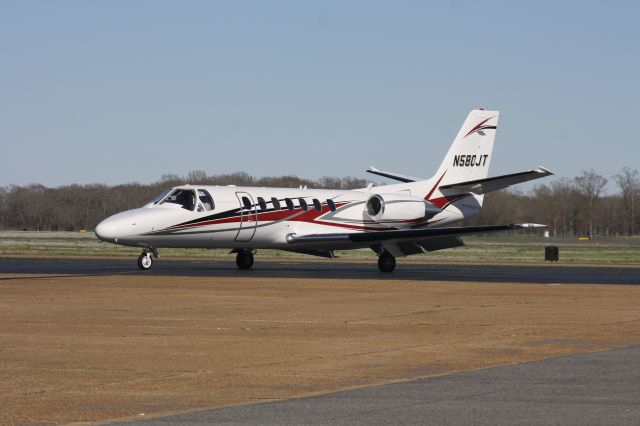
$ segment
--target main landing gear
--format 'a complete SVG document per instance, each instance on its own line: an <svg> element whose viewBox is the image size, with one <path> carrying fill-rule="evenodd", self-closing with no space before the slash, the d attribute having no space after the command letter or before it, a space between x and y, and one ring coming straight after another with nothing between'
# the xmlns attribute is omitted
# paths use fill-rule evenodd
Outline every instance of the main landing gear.
<svg viewBox="0 0 640 426"><path fill-rule="evenodd" d="M241 249L237 251L236 262L238 268L243 270L247 270L251 268L254 262L254 258L252 250Z"/></svg>
<svg viewBox="0 0 640 426"><path fill-rule="evenodd" d="M378 267L381 272L389 273L394 271L396 264L395 257L388 252L385 251L380 254L378 261Z"/></svg>

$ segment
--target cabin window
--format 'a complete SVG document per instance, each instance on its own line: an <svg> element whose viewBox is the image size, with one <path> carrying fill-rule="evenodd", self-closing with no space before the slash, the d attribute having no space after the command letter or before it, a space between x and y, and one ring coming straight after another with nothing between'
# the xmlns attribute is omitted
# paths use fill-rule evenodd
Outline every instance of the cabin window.
<svg viewBox="0 0 640 426"><path fill-rule="evenodd" d="M271 200L273 206L275 210L280 210L281 208L280 203L278 199L274 197L272 197Z"/></svg>
<svg viewBox="0 0 640 426"><path fill-rule="evenodd" d="M302 210L306 211L308 210L308 206L306 200L303 198L299 198L299 200L300 206Z"/></svg>
<svg viewBox="0 0 640 426"><path fill-rule="evenodd" d="M336 211L336 206L333 200L331 199L327 199L327 205L328 205L330 210L332 211Z"/></svg>
<svg viewBox="0 0 640 426"><path fill-rule="evenodd" d="M322 203L317 199L313 199L313 204L316 210L321 211L322 209Z"/></svg>
<svg viewBox="0 0 640 426"><path fill-rule="evenodd" d="M244 196L243 195L242 200L243 204L245 209L250 210L252 210L253 206L252 202L250 201L248 197Z"/></svg>
<svg viewBox="0 0 640 426"><path fill-rule="evenodd" d="M285 198L285 202L289 210L293 210L294 209L294 205L293 201L289 198Z"/></svg>
<svg viewBox="0 0 640 426"><path fill-rule="evenodd" d="M181 189L176 189L159 204L167 203L176 204L180 205L183 208L192 212L196 206L196 201L195 194L193 190Z"/></svg>
<svg viewBox="0 0 640 426"><path fill-rule="evenodd" d="M203 207L205 211L210 211L214 209L215 207L214 202L211 196L208 192L208 191L202 189L198 189L198 198Z"/></svg>
<svg viewBox="0 0 640 426"><path fill-rule="evenodd" d="M261 210L267 210L267 205L263 197L257 197L257 200Z"/></svg>

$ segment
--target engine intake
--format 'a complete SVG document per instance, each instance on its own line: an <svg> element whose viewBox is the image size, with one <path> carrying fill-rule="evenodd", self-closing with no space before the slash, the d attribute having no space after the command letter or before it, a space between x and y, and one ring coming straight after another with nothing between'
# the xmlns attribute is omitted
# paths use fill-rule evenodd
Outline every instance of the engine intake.
<svg viewBox="0 0 640 426"><path fill-rule="evenodd" d="M405 194L395 194L374 194L369 197L366 203L365 208L366 214L376 222L395 227L407 227L424 220L429 219L442 211L439 208L421 198Z"/></svg>
<svg viewBox="0 0 640 426"><path fill-rule="evenodd" d="M369 198L366 204L366 210L370 217L374 217L384 212L384 199L380 195L376 194Z"/></svg>

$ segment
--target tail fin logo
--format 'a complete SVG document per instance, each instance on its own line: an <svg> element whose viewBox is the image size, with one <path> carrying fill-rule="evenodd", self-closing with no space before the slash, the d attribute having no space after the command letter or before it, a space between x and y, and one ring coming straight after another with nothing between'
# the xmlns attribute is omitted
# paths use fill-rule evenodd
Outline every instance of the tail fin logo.
<svg viewBox="0 0 640 426"><path fill-rule="evenodd" d="M470 130L463 138L465 138L469 136L474 133L479 132L483 130L490 129L494 129L498 128L495 126L485 125L485 123L495 117L491 117L482 121Z"/></svg>

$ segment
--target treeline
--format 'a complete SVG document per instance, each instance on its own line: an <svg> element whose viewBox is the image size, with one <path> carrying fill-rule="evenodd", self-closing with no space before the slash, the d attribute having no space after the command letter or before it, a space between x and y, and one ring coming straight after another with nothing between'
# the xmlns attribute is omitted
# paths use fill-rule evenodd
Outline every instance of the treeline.
<svg viewBox="0 0 640 426"><path fill-rule="evenodd" d="M546 224L551 236L625 236L638 235L640 231L640 187L639 171L625 168L613 177L611 181L591 169L572 179L566 178L559 178L538 185L531 191L525 194L517 190L497 191L486 196L484 206L480 214L468 222L475 224L526 222ZM607 195L603 195L608 185L612 185L615 193Z"/></svg>
<svg viewBox="0 0 640 426"><path fill-rule="evenodd" d="M99 184L83 185L70 185L51 188L38 184L0 188L0 229L57 231L62 230L73 231L83 229L92 230L103 218L124 210L140 207L168 188L184 184L286 187L295 187L306 186L310 188L349 189L365 187L369 181L352 177L337 178L333 177L324 177L316 181L289 176L255 178L243 172L209 176L204 171L196 170L183 177L173 174L163 175L159 181L144 185L135 183L113 186Z"/></svg>
<svg viewBox="0 0 640 426"><path fill-rule="evenodd" d="M66 230L93 229L100 220L117 212L141 206L169 187L185 184L290 187L306 186L310 188L345 189L363 188L368 184L367 180L350 177L339 178L324 177L316 181L289 176L255 178L243 172L209 176L203 171L192 171L185 177L170 174L151 184L130 184L113 186L101 185L73 185L50 188L40 185L14 186L0 189L0 229L35 230ZM497 224L519 222L546 223L552 236L613 236L636 235L640 234L640 218L638 202L640 195L640 179L638 171L625 168L610 180L589 169L573 179L559 178L538 185L531 191L525 194L515 189L486 194L484 206L479 216L469 220L467 224ZM610 184L612 190L603 195Z"/></svg>

